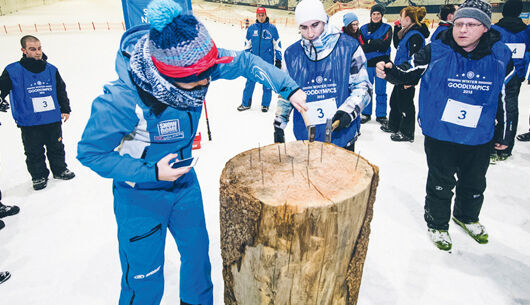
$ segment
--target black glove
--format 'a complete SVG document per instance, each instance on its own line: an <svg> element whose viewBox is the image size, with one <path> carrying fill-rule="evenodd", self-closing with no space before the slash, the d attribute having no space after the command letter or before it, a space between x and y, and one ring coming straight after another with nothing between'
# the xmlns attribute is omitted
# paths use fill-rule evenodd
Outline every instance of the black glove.
<svg viewBox="0 0 530 305"><path fill-rule="evenodd" d="M284 131L283 129L276 127L274 127L274 142L277 143L283 143L285 142Z"/></svg>
<svg viewBox="0 0 530 305"><path fill-rule="evenodd" d="M4 99L0 98L0 111L3 112L7 112L7 111L10 107L8 103Z"/></svg>
<svg viewBox="0 0 530 305"><path fill-rule="evenodd" d="M346 128L349 127L354 118L349 114L348 113L341 110L338 110L335 114L332 119L333 124L337 121L340 123L334 131L338 131Z"/></svg>
<svg viewBox="0 0 530 305"><path fill-rule="evenodd" d="M281 70L282 66L282 61L278 59L276 59L275 62L275 64L274 64L277 68Z"/></svg>

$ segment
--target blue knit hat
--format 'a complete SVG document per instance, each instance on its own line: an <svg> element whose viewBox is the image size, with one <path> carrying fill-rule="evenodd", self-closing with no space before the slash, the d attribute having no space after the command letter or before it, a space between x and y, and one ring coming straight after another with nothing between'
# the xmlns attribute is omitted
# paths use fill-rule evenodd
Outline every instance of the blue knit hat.
<svg viewBox="0 0 530 305"><path fill-rule="evenodd" d="M172 0L154 0L147 7L147 16L152 28L149 33L149 48L153 62L156 67L163 76L171 81L188 82L194 82L208 77L212 72L214 66L218 63L223 63L230 62L232 58L218 58L218 52L215 44L203 24L190 14L183 14L181 6Z"/></svg>
<svg viewBox="0 0 530 305"><path fill-rule="evenodd" d="M346 27L350 24L355 21L358 21L358 18L356 14L351 12L346 14L343 17L343 21L344 27Z"/></svg>

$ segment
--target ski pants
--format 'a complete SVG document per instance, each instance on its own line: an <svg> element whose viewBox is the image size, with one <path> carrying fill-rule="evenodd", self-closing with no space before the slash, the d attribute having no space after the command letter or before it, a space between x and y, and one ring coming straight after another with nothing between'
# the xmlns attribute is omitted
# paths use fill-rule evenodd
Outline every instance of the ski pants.
<svg viewBox="0 0 530 305"><path fill-rule="evenodd" d="M415 110L414 101L415 87L413 86L406 89L401 85L395 85L391 94L390 103L391 110L390 111L388 124L389 128L396 131L401 131L405 135L414 138L415 122Z"/></svg>
<svg viewBox="0 0 530 305"><path fill-rule="evenodd" d="M62 140L62 134L61 121L55 123L33 126L20 126L21 132L26 158L26 165L32 179L47 178L50 173L46 165L46 155L47 157L53 174L60 175L67 167L65 160L65 152Z"/></svg>
<svg viewBox="0 0 530 305"><path fill-rule="evenodd" d="M456 192L453 216L465 223L470 223L478 221L481 208L484 200L483 193L486 188L486 174L489 164L489 153L491 142L475 146L466 145L442 141L426 136L424 144L428 167L428 175L426 187L425 210L424 218L429 228L443 230L448 230L451 213L451 206L453 194L452 190L456 187Z"/></svg>
<svg viewBox="0 0 530 305"><path fill-rule="evenodd" d="M252 97L254 90L256 82L247 79L243 93L242 105L245 106L250 107L252 102ZM265 86L263 86L262 105L263 106L269 107L271 100L272 94L272 90L268 88Z"/></svg>
<svg viewBox="0 0 530 305"><path fill-rule="evenodd" d="M114 182L113 186L115 214L118 228L119 252L122 270L121 291L119 305L156 305L160 303L164 288L164 255L166 236L168 228L176 243L181 257L180 272L180 297L182 301L192 304L213 305L213 285L211 281L211 268L208 251L209 243L205 222L201 192L194 170L179 178L171 189L167 190L156 189L142 190L136 189L123 182ZM179 302L175 299L173 303Z"/></svg>
<svg viewBox="0 0 530 305"><path fill-rule="evenodd" d="M370 82L375 86L376 102L376 117L387 117L387 98L386 89L387 81L376 76L376 71L375 67L368 67L367 70ZM361 114L368 115L372 115L372 98L370 102L363 110Z"/></svg>

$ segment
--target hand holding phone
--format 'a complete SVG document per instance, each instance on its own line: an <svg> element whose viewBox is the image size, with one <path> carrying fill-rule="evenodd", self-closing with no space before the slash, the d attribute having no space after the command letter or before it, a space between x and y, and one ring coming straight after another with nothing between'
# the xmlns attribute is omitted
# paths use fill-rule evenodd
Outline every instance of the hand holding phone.
<svg viewBox="0 0 530 305"><path fill-rule="evenodd" d="M174 163L170 163L171 167L173 168L190 167L194 167L198 160L198 157L192 157L188 158L181 160L176 159Z"/></svg>

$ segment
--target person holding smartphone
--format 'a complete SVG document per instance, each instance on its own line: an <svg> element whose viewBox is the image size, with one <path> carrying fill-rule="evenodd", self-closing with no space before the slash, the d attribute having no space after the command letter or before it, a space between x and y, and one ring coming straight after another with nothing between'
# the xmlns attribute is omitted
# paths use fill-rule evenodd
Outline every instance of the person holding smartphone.
<svg viewBox="0 0 530 305"><path fill-rule="evenodd" d="M123 35L116 61L118 80L104 87L104 94L94 100L90 117L78 146L78 160L105 178L113 178L114 207L118 230L119 251L122 270L121 292L119 304L159 304L164 290L164 252L167 231L173 236L181 256L180 275L180 292L181 304L213 305L213 287L210 274L209 246L200 187L194 169L189 166L173 168L175 159L182 160L190 157L205 97L211 82L220 79L233 79L242 76L270 87L300 110L305 108L305 94L288 75L249 52L218 49L203 24L190 14L185 14L179 4L171 0L154 0L147 6L147 14L150 24L131 28Z"/></svg>

